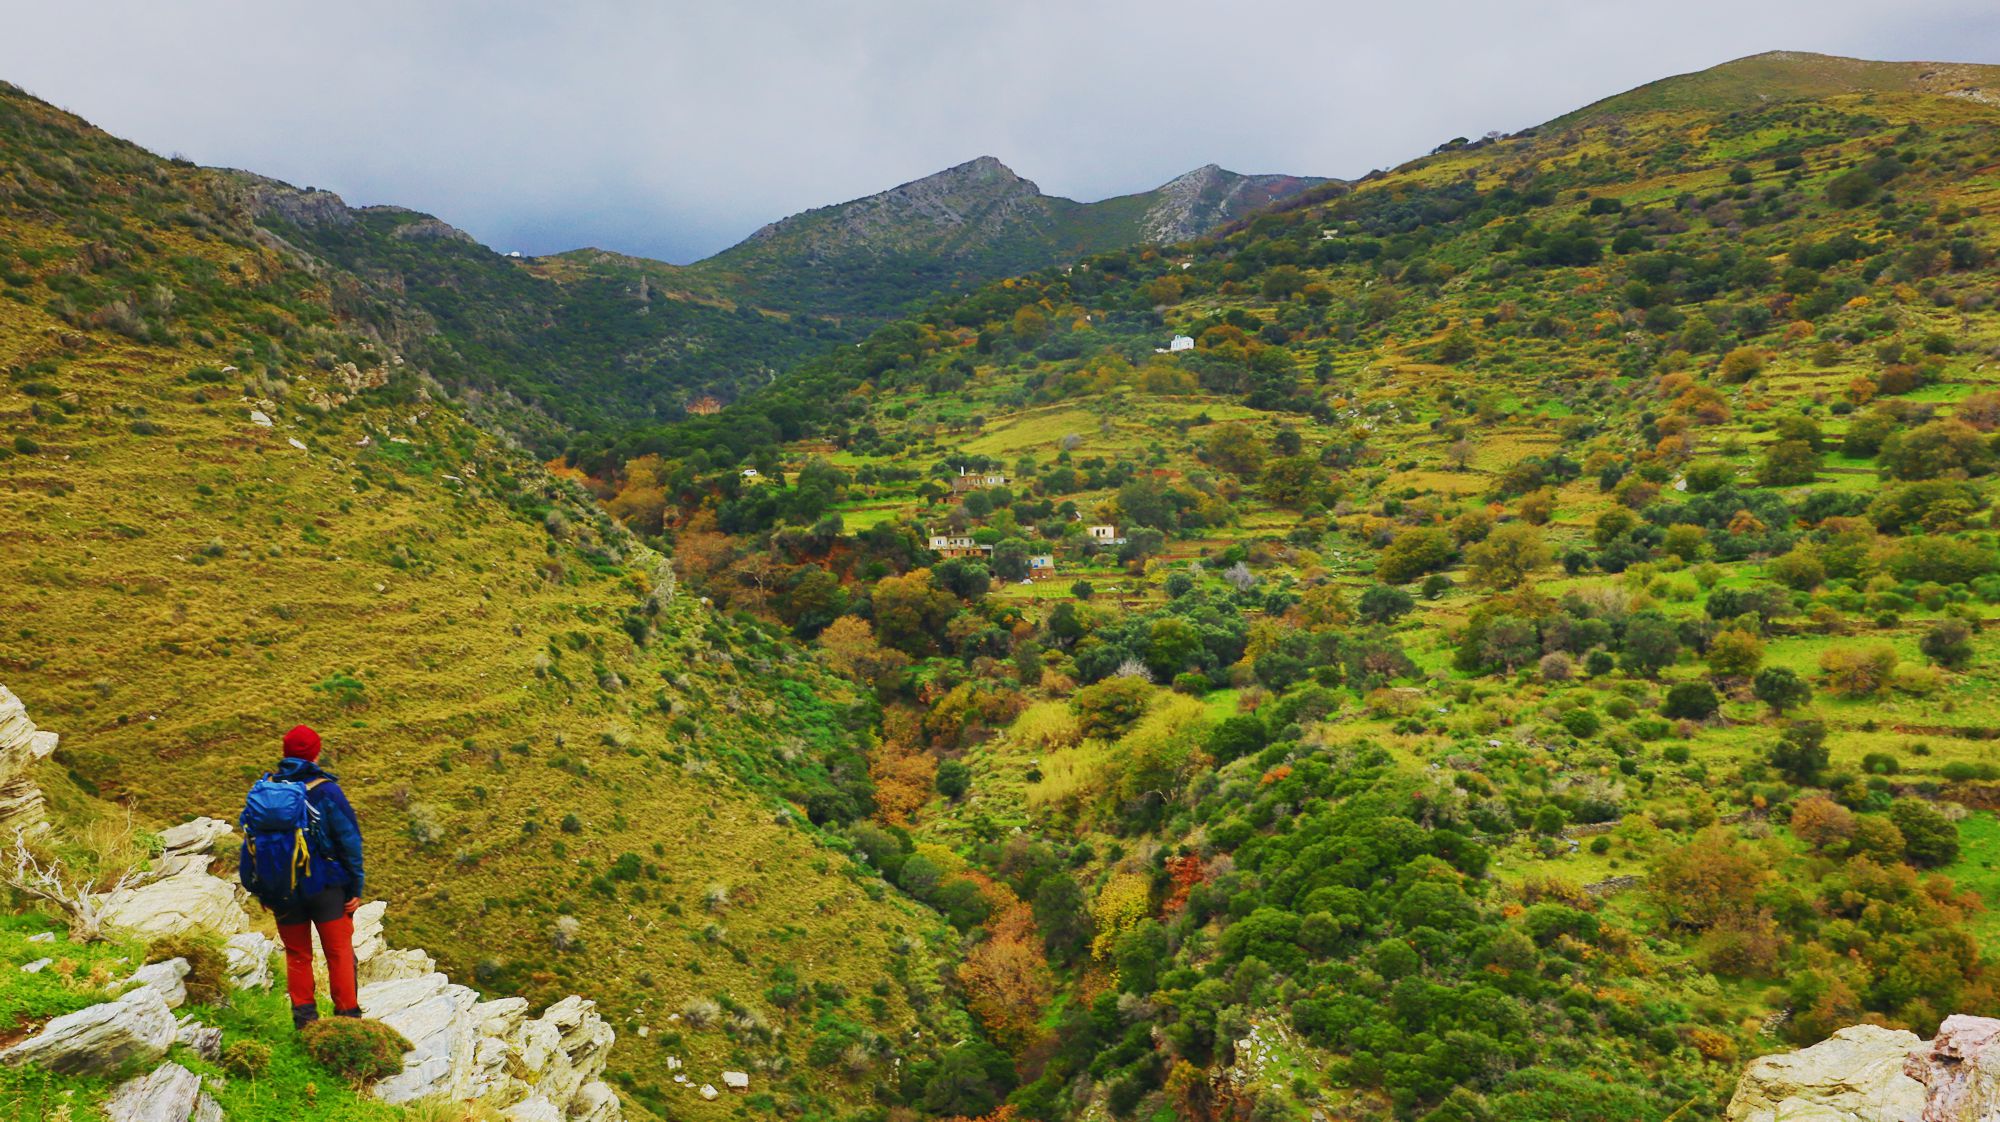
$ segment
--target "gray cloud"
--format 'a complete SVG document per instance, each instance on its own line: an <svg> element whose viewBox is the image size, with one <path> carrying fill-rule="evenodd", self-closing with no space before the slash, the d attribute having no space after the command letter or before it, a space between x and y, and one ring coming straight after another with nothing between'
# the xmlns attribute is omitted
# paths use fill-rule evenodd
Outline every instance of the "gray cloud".
<svg viewBox="0 0 2000 1122"><path fill-rule="evenodd" d="M1989 0L1647 0L1411 0L1398 4L1272 0L1082 0L643 3L632 0L351 0L343 5L273 0L0 0L0 76L153 149L337 190L354 203L392 202L438 213L500 249L545 252L589 244L683 261L723 248L771 218L878 190L981 154L994 154L1050 192L1089 199L1144 189L1210 160L1237 170L1352 176L1411 157L1452 136L1517 129L1642 82L1776 47L1884 58L2000 61L2000 13Z"/></svg>

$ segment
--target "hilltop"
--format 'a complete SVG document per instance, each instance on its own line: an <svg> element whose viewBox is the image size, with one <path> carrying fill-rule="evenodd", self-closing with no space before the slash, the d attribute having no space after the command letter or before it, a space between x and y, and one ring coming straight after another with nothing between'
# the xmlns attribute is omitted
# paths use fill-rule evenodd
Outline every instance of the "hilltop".
<svg viewBox="0 0 2000 1122"><path fill-rule="evenodd" d="M798 214L763 227L743 242L692 266L690 272L784 310L853 315L899 310L912 299L1129 245L1182 240L1211 231L1245 214L1325 181L1310 177L1237 174L1209 164L1150 191L1086 204L1048 194L989 155L871 196Z"/></svg>
<svg viewBox="0 0 2000 1122"><path fill-rule="evenodd" d="M1958 63L1874 61L1802 52L1774 51L1741 58L1698 72L1664 78L1586 106L1550 121L1549 127L1561 127L1597 118L1642 112L1683 110L1726 112L1764 108L1775 102L1824 99L1873 94L1915 94L1959 98L1985 105L2000 104L2000 66Z"/></svg>

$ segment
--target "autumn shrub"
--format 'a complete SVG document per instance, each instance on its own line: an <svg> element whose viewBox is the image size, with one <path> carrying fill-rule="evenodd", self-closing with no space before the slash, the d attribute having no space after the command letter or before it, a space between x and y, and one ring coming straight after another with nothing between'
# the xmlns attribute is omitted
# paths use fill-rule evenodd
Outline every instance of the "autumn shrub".
<svg viewBox="0 0 2000 1122"><path fill-rule="evenodd" d="M1892 681L1899 659L1894 649L1886 645L1877 645L1866 648L1833 648L1823 653L1819 664L1829 689L1838 696L1849 698L1867 697L1879 693Z"/></svg>

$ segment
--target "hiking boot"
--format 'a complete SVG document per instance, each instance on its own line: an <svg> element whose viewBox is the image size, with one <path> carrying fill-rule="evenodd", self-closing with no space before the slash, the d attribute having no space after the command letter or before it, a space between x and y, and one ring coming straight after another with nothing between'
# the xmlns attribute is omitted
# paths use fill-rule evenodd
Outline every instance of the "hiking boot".
<svg viewBox="0 0 2000 1122"><path fill-rule="evenodd" d="M292 1006L292 1012L295 1030L302 1030L305 1026L318 1020L318 1011L316 1003Z"/></svg>
<svg viewBox="0 0 2000 1122"><path fill-rule="evenodd" d="M358 1008L342 1010L335 1010L335 1016L340 1017L353 1018L360 1019L363 1015L362 1010Z"/></svg>

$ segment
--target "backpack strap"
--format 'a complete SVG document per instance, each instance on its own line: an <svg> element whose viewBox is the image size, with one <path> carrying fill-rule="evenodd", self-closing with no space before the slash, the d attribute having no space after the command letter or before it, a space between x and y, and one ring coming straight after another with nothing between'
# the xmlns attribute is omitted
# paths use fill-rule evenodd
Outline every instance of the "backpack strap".
<svg viewBox="0 0 2000 1122"><path fill-rule="evenodd" d="M328 778L322 777L309 781L303 785L309 792L322 784L328 782Z"/></svg>

